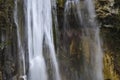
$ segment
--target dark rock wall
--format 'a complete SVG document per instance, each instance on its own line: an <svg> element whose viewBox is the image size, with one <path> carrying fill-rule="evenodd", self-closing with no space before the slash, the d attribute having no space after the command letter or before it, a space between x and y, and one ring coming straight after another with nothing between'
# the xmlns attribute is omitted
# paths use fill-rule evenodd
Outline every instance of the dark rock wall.
<svg viewBox="0 0 120 80"><path fill-rule="evenodd" d="M17 56L18 58L17 53L17 40L16 27L14 23L13 14L14 4L14 0L0 0L0 80L12 80L12 76L16 75L17 71Z"/></svg>

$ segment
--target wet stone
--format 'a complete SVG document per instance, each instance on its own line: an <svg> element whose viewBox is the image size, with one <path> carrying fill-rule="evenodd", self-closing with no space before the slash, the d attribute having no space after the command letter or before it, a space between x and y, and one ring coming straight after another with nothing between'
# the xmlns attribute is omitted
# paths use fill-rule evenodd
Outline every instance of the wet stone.
<svg viewBox="0 0 120 80"><path fill-rule="evenodd" d="M0 80L2 80L2 72L0 72Z"/></svg>

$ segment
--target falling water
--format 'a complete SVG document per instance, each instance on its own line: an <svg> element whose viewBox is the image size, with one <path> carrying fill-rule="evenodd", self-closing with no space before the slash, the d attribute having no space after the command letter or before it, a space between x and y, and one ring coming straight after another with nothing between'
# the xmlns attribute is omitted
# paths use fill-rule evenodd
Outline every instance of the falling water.
<svg viewBox="0 0 120 80"><path fill-rule="evenodd" d="M79 25L80 30L81 28L81 35L82 33L81 37L82 51L84 56L83 57L83 65L80 66L83 66L82 72L80 76L80 79L78 80L103 80L102 68L103 68L102 58L103 56L102 52L100 39L99 34L100 30L99 32L99 27L95 19L96 15L95 13L93 1L91 0L67 0L65 5L64 16L65 21L64 22L65 26L64 24L65 29L69 29L70 28L69 17L68 17L71 13L71 11L74 16L75 16L76 20L76 21L80 21L75 23L78 23Z"/></svg>
<svg viewBox="0 0 120 80"><path fill-rule="evenodd" d="M14 15L14 19L17 29L17 34L18 46L19 60L19 71L20 69L19 73L20 77L19 78L26 80L26 71L25 68L26 70L25 65L25 51L24 51L21 39L21 34L20 36L21 33L19 25L18 16L18 9L17 11L18 7L17 1L19 0L15 0L15 4Z"/></svg>
<svg viewBox="0 0 120 80"><path fill-rule="evenodd" d="M51 9L53 5L50 5L55 3L55 1L47 0L24 0L23 3L24 1L23 7L24 5L25 21L25 25L26 31L20 31L19 18L17 17L21 15L18 15L19 8L18 7L18 0L15 0L15 4L14 17L15 23L17 27L18 46L19 48L20 64L19 62L20 68L20 78L24 79L25 80L52 80L50 79L49 78L49 76L54 78L51 79L54 80L61 80L60 77L58 65L55 52L54 46L52 26L53 26L52 21L52 11ZM21 36L20 34L21 32L27 33L28 45L28 50L25 50L22 45ZM51 73L52 71L52 76L48 75L50 74L48 70L49 66L47 66L47 62L49 62L49 61L46 61L46 57L45 54L48 54L49 52L50 61L50 63L52 66ZM29 70L28 67L25 60L27 60L29 58ZM45 45L48 52L46 53L43 51ZM28 58L25 56L25 52L28 52ZM27 67L28 71L26 69ZM26 76L27 74L27 78Z"/></svg>
<svg viewBox="0 0 120 80"><path fill-rule="evenodd" d="M26 69L25 49L23 48L21 39L19 22L18 15L17 0L15 0L15 6L14 17L15 23L17 27L18 45L19 49L20 61L20 71L21 69L24 70L20 72L20 78L21 76L24 80L51 80L48 76L53 77L53 80L61 80L59 72L58 65L55 53L53 38L53 32L52 25L53 27L52 20L52 5L51 0L24 0L25 17L25 21L27 30L27 34L29 61L29 69L28 73L27 75ZM72 10L78 25L81 30L81 42L83 55L83 70L81 74L80 73L80 78L75 78L78 80L103 80L102 67L102 56L103 58L102 52L99 34L99 27L95 19L96 16L93 3L92 0L67 0L65 6L65 11L64 15L65 21L65 29L68 29L70 25L69 21L68 20L68 16L71 12L71 8ZM50 61L51 66L52 64L52 68L51 70L53 74L54 75L50 76L48 72L48 68L45 54L46 54L49 53ZM43 49L45 45L46 48L47 46L48 51L49 52L45 53Z"/></svg>
<svg viewBox="0 0 120 80"><path fill-rule="evenodd" d="M55 54L53 39L52 22L51 0L27 0L26 2L25 0L25 5L27 9L25 16L27 16L26 19L28 31L28 49L30 66L29 73L29 80L49 80L48 77L47 69L45 60L44 55L45 53L43 51L43 47L44 45L43 44L45 39L45 42L49 50L51 62L52 62L51 64L53 65L54 75L54 80L60 80L60 76L58 66L57 60Z"/></svg>

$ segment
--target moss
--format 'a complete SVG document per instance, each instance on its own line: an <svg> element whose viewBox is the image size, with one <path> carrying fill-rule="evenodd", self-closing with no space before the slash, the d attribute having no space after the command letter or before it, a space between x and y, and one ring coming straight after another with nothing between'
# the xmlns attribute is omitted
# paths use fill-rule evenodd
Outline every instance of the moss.
<svg viewBox="0 0 120 80"><path fill-rule="evenodd" d="M14 0L0 0L0 72L1 70L0 76L0 80L1 80L1 77L3 78L2 80L6 79L4 78L9 79L10 79L10 77L8 78L7 74L8 75L10 75L12 77L11 75L14 75L15 74L12 68L13 65L11 64L15 64L16 61L14 61L17 54L16 55L17 51L16 53L17 48L16 50L17 46L16 48L17 45L15 39L16 41L16 37L15 34L16 34L13 16L14 4ZM4 34L4 40L1 38ZM13 67L15 71L15 69L17 68ZM2 76L4 73L4 77Z"/></svg>
<svg viewBox="0 0 120 80"><path fill-rule="evenodd" d="M66 0L57 0L57 3L59 7L64 7L64 4Z"/></svg>
<svg viewBox="0 0 120 80"><path fill-rule="evenodd" d="M10 41L5 41L1 43L0 44L0 49L2 49L9 45L10 45Z"/></svg>

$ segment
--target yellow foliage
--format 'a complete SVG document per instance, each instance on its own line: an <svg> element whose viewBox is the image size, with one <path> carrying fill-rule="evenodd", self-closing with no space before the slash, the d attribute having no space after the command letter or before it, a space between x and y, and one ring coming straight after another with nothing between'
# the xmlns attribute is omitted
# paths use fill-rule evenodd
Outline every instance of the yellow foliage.
<svg viewBox="0 0 120 80"><path fill-rule="evenodd" d="M104 55L104 75L105 79L116 80L120 80L119 75L115 72L114 67L113 59L114 59L110 54L109 56L110 52L108 55L108 53Z"/></svg>

